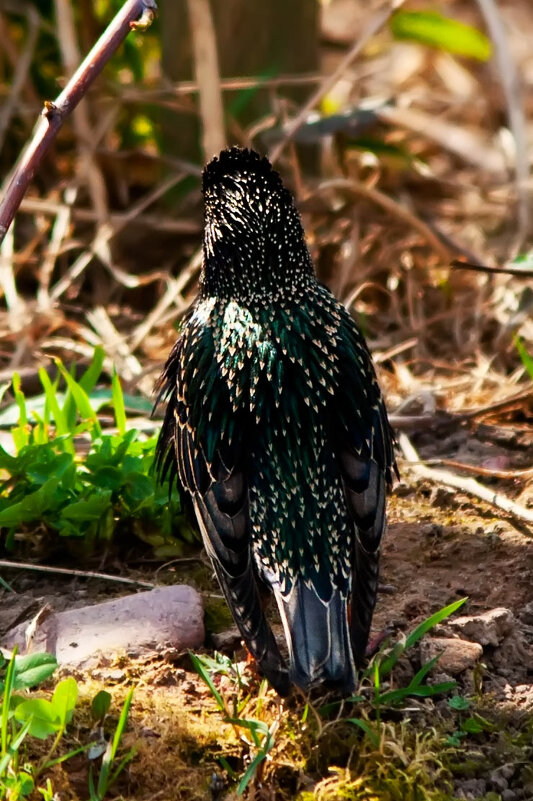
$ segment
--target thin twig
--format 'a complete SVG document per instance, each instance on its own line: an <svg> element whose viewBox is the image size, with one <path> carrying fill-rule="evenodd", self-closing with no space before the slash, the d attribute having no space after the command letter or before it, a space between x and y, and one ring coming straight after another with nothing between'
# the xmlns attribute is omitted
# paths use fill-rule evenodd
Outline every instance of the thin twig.
<svg viewBox="0 0 533 801"><path fill-rule="evenodd" d="M156 585L145 581L110 575L98 572L62 568L3 560L0 560L0 568L35 571L40 572L72 576L84 578L94 578L124 584L141 586L150 589L155 589Z"/></svg>
<svg viewBox="0 0 533 801"><path fill-rule="evenodd" d="M395 127L403 127L437 143L441 147L451 153L457 155L463 160L499 177L505 176L508 172L506 163L502 152L491 144L487 139L474 130L451 123L441 117L415 108L384 104L373 110L377 118Z"/></svg>
<svg viewBox="0 0 533 801"><path fill-rule="evenodd" d="M140 363L130 350L125 338L119 333L111 320L107 311L104 307L100 306L87 312L86 317L98 335L101 342L105 347L106 353L111 356L120 377L126 381L131 381L139 376L142 370Z"/></svg>
<svg viewBox="0 0 533 801"><path fill-rule="evenodd" d="M269 161L275 163L288 143L307 119L309 113L331 89L345 72L353 61L357 58L368 42L383 26L392 14L396 10L403 4L404 0L392 0L388 7L375 16L370 22L359 38L331 74L325 78L284 132L283 138L272 150L269 155Z"/></svg>
<svg viewBox="0 0 533 801"><path fill-rule="evenodd" d="M513 137L515 146L515 175L518 209L518 226L517 237L513 250L518 252L530 229L530 208L529 165L527 123L524 110L524 106L518 73L497 5L493 0L477 0L494 44L499 68L499 76L505 97L509 127Z"/></svg>
<svg viewBox="0 0 533 801"><path fill-rule="evenodd" d="M505 410L507 411L513 409L522 404L525 400L529 400L533 395L533 386L528 388L506 398L472 410L466 410L462 413L465 419L469 419L473 420L477 418L489 415L497 411L501 412Z"/></svg>
<svg viewBox="0 0 533 801"><path fill-rule="evenodd" d="M38 308L45 310L50 307L50 302L49 287L56 261L61 251L63 242L69 231L71 219L72 206L76 199L77 195L77 188L73 186L68 186L64 193L65 203L60 205L52 230L50 240L39 273L39 286L37 292L37 302Z"/></svg>
<svg viewBox="0 0 533 801"><path fill-rule="evenodd" d="M107 258L109 241L141 212L177 183L184 177L180 174L171 176L132 206L127 213L121 215L120 223L114 227L109 223L102 224L98 229L89 249L81 254L69 268L65 274L52 289L50 296L55 302L63 294L82 273L95 256L100 257L115 279L120 283L130 288L135 288L144 283L164 277L159 273L154 277L142 277L131 275L121 270Z"/></svg>
<svg viewBox="0 0 533 801"><path fill-rule="evenodd" d="M450 459L432 459L427 461L427 465L438 464L465 472L490 478L505 480L525 480L533 477L533 468L514 470L501 470L494 468L487 468L480 465L469 464Z"/></svg>
<svg viewBox="0 0 533 801"><path fill-rule="evenodd" d="M533 269L525 269L518 264L516 265L492 266L484 264L476 264L458 259L450 262L450 267L457 269L463 269L491 274L507 274L522 278L533 278Z"/></svg>
<svg viewBox="0 0 533 801"><path fill-rule="evenodd" d="M451 487L481 499L487 503L510 514L520 520L533 524L533 511L517 503L500 493L496 493L471 478L465 478L444 470L436 469L429 467L421 461L418 454L406 434L402 433L398 439L401 450L404 456L410 463L410 467L416 475L436 483Z"/></svg>
<svg viewBox="0 0 533 801"><path fill-rule="evenodd" d="M0 242L0 288L3 292L6 304L10 318L16 320L25 307L25 302L22 297L18 294L13 267L14 259L14 235L12 230L9 235Z"/></svg>
<svg viewBox="0 0 533 801"><path fill-rule="evenodd" d="M168 283L167 289L153 310L131 335L129 343L133 352L146 337L155 325L162 322L165 311L173 304L177 307L177 316L184 312L188 305L181 294L187 285L198 273L202 265L203 253L201 247L193 255L187 267L180 272L178 278ZM174 312L171 317L177 317Z"/></svg>
<svg viewBox="0 0 533 801"><path fill-rule="evenodd" d="M199 88L200 109L203 129L202 134L204 156L206 161L225 148L226 142L222 96L220 85L220 73L214 24L209 0L188 0L188 9L194 56L194 65L196 78Z"/></svg>
<svg viewBox="0 0 533 801"><path fill-rule="evenodd" d="M0 152L4 142L5 134L30 71L33 56L38 37L40 18L35 9L30 5L28 5L27 13L28 23L28 31L27 40L23 51L17 60L14 74L8 97L4 102L0 110Z"/></svg>
<svg viewBox="0 0 533 801"><path fill-rule="evenodd" d="M202 229L200 223L193 219L174 219L170 217L165 218L158 214L149 214L140 214L135 217L135 226L141 225L152 230L163 231L178 234L199 234ZM23 199L18 211L31 214L56 215L69 208L68 204L41 198L29 197ZM86 208L71 208L71 215L74 220L94 222L98 219L94 210ZM131 222L129 212L119 212L109 214L109 221L116 232L123 223Z"/></svg>
<svg viewBox="0 0 533 801"><path fill-rule="evenodd" d="M448 248L438 238L428 226L408 209L380 191L354 179L334 178L323 182L318 186L319 191L334 189L365 197L383 208L388 212L407 223L421 234L427 242L442 258L447 260L450 255Z"/></svg>
<svg viewBox="0 0 533 801"><path fill-rule="evenodd" d="M41 117L36 126L32 140L22 154L10 178L0 204L0 242L3 240L24 195L41 161L66 118L73 110L132 28L148 26L153 18L157 7L154 0L128 0L115 17L58 97L54 102L46 101Z"/></svg>
<svg viewBox="0 0 533 801"><path fill-rule="evenodd" d="M72 112L73 125L76 136L79 156L78 177L81 183L86 181L93 207L100 223L108 217L107 191L104 178L97 162L93 160L92 155L95 139L94 133L89 116L88 100L86 96ZM76 36L73 7L70 0L55 0L55 16L58 34L57 36L63 64L67 77L70 78L74 73L81 57Z"/></svg>

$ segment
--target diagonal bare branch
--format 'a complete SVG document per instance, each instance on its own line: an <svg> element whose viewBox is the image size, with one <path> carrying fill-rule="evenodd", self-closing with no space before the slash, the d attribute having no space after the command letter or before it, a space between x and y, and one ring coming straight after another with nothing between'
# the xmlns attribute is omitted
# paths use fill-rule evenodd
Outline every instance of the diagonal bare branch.
<svg viewBox="0 0 533 801"><path fill-rule="evenodd" d="M46 101L39 121L37 122L32 140L22 154L9 180L0 203L0 242L3 240L24 195L42 159L62 125L64 120L77 105L95 79L125 38L131 29L148 27L155 15L157 8L155 0L127 0L70 80L67 85L54 102Z"/></svg>

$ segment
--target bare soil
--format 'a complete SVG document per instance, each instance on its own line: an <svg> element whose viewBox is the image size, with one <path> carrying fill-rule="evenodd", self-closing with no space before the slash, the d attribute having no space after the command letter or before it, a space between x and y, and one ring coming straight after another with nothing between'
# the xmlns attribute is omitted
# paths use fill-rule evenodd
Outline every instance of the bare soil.
<svg viewBox="0 0 533 801"><path fill-rule="evenodd" d="M407 464L401 464L402 477L389 502L389 525L382 557L382 586L374 621L375 634L390 629L393 641L441 607L463 596L469 599L461 613L472 615L502 606L513 612L513 629L498 646L485 646L480 665L457 676L459 693L476 700L476 711L490 721L491 732L462 741L453 763L462 767L448 777L447 791L430 790L419 798L438 799L472 798L508 801L533 798L533 788L525 771L523 754L533 755L527 739L533 737L533 538L526 525L465 494L414 479ZM237 772L245 766L238 741L222 718L208 689L192 670L187 655L172 663L156 655L144 662L121 659L76 676L85 702L102 686L111 691L117 704L133 680L137 686L126 743L140 745L139 754L119 784L123 798L206 799L232 797L223 778L221 794L210 786L213 774L225 776L217 757L230 755ZM15 592L0 591L0 635L47 603L58 609L105 600L132 590L102 581L50 577L30 572L14 571L3 575ZM305 759L299 751L289 769L278 751L266 771L261 798L296 798L301 787L320 788L320 764L311 747ZM475 465L497 456L505 456L507 466L515 469L524 462L524 449L490 445L488 455L481 441L471 436L449 448L449 457L465 459L467 451ZM219 593L205 564L178 563L159 570L158 579L164 583L188 580L204 592L208 608ZM457 724L450 720L446 699L439 702L423 701L404 735L428 733L442 725L449 734ZM87 766L78 758L55 780L68 786L69 798L84 798ZM418 651L405 658L395 679L399 687L421 666ZM494 489L524 499L524 485L493 480ZM296 698L287 704L286 720L299 722L305 700ZM328 741L326 764L351 760ZM123 573L150 581L156 568L122 569ZM81 738L89 729L82 701L77 728ZM417 444L427 459L432 457L430 438ZM498 729L510 748L494 744ZM225 628L227 617L222 609L222 620L212 628ZM269 693L268 704L275 710L277 702L273 693ZM446 625L440 625L436 634L451 634ZM237 658L245 659L245 653L237 647ZM205 653L213 653L209 639ZM435 682L444 678L435 670ZM229 653L236 644L230 640Z"/></svg>

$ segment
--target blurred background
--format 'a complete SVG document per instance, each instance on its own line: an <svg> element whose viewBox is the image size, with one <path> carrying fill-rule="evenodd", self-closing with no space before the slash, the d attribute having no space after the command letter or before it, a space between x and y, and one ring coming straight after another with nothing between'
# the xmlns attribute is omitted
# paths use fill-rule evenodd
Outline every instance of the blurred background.
<svg viewBox="0 0 533 801"><path fill-rule="evenodd" d="M130 681L138 682L130 743L140 742L140 751L120 780L121 798L228 799L216 782L222 766L232 781L269 753L248 798L304 799L533 799L531 650L533 646L533 225L531 219L533 104L533 18L531 0L159 0L159 16L146 31L132 30L50 146L0 247L0 637L31 614L29 641L42 614L114 597L135 588L184 582L199 589L204 604L207 652L225 651L206 663L225 694L230 682L227 667L240 643L178 488L160 485L152 465L162 409L152 417L155 383L199 284L203 222L201 168L226 145L241 144L269 156L296 198L319 277L350 310L369 341L395 430L401 478L388 501L390 530L384 542L375 632L427 631L451 611L435 611L468 595L468 613L505 613L506 629L472 643L457 638L457 629L439 627L453 653L433 677L437 687L418 686L443 649L417 651L399 662L392 687L416 686L417 700L380 721L378 668L370 701L348 731L267 699L248 667L236 671L239 695L227 695L242 719L247 698L265 733L262 757L251 720L254 747L213 712L213 700L185 658L163 650L145 661L119 659L88 679L111 682L122 697ZM47 100L53 100L121 7L120 0L0 0L0 184L3 190ZM87 764L77 757L53 768L62 797L87 798ZM461 673L454 698L430 699L449 678ZM474 648L474 659L452 667L457 646ZM0 653L0 691L6 662Z"/></svg>
<svg viewBox="0 0 533 801"><path fill-rule="evenodd" d="M515 497L529 504L533 368L533 273L530 164L533 111L533 18L527 0L365 2L361 0L296 0L255 5L241 0L160 0L157 20L145 31L133 29L62 129L39 167L0 251L0 442L12 454L11 427L18 425L15 449L73 429L110 403L114 369L131 424L151 439L142 452L151 456L159 421L150 419L155 382L179 329L180 319L195 295L201 264L202 209L201 174L204 163L226 145L243 144L270 156L297 200L318 275L355 315L372 349L395 426L410 435L424 458L454 459L475 472L480 465L493 481L514 467L527 473L512 477ZM53 100L122 5L118 0L2 0L0 7L0 170L4 186L47 100ZM72 387L67 391L62 425L53 395L66 386L55 362L59 359L90 397L73 407ZM10 490L0 500L0 525L9 525L8 545L22 538L12 506L16 498ZM124 513L105 496L87 526L108 532L110 508L117 520ZM57 466L35 479L22 469L30 495ZM87 446L77 440L68 447L77 460ZM152 485L137 487L142 508ZM478 422L457 436L453 432L467 420ZM14 476L17 469L6 460L1 466ZM126 427L109 413L106 424ZM177 527L157 519L167 534ZM61 533L77 534L71 520ZM54 506L48 524L56 527ZM443 414L449 428L438 429ZM158 497L158 516L166 499Z"/></svg>
<svg viewBox="0 0 533 801"><path fill-rule="evenodd" d="M100 342L125 383L149 397L155 374L175 336L174 326L196 291L202 224L200 175L203 163L223 145L239 143L276 156L276 164L297 198L319 275L356 314L389 378L393 407L422 381L454 379L453 404L463 404L465 392L494 392L524 379L524 366L513 340L518 334L533 349L532 280L450 268L453 259L495 267L521 256L524 268L531 240L530 185L533 55L530 45L533 21L527 0L406 2L389 19L379 20L388 4L352 0L250 3L160 0L158 20L145 32L132 32L62 130L40 166L3 247L0 274L1 381L16 368L28 376L53 356L84 361ZM53 99L121 5L117 0L3 2L0 15L0 173L6 177L31 133L45 99ZM350 60L347 56L372 24L377 28ZM303 111L296 133L287 141L287 126ZM308 112L304 104L317 93L321 96Z"/></svg>

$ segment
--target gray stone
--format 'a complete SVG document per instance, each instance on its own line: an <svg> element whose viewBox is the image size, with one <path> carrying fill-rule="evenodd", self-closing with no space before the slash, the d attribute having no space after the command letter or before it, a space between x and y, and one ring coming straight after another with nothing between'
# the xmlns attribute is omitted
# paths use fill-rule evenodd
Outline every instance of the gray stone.
<svg viewBox="0 0 533 801"><path fill-rule="evenodd" d="M521 620L528 625L533 625L533 601L526 604L520 614Z"/></svg>
<svg viewBox="0 0 533 801"><path fill-rule="evenodd" d="M236 626L232 627L232 628L222 632L212 634L211 639L216 650L228 654L232 654L241 648L242 636Z"/></svg>
<svg viewBox="0 0 533 801"><path fill-rule="evenodd" d="M513 630L515 623L513 613L508 608L496 608L477 615L463 616L450 620L449 624L455 631L459 632L469 639L482 645L499 646L503 639Z"/></svg>
<svg viewBox="0 0 533 801"><path fill-rule="evenodd" d="M420 645L421 661L425 663L439 654L441 655L437 665L437 669L452 676L457 675L468 669L473 667L482 655L483 649L478 643L474 643L457 638L434 637L423 640Z"/></svg>
<svg viewBox="0 0 533 801"><path fill-rule="evenodd" d="M48 615L37 628L33 636L28 651L46 651L55 655L60 665L82 668L93 666L104 656L108 659L114 655L133 652L140 656L159 653L163 647L178 651L197 647L203 643L205 636L201 595L194 589L186 585L175 585L138 593L103 603ZM17 644L21 653L26 653L26 634L27 624L22 624L10 631L5 639L5 647L10 648Z"/></svg>

